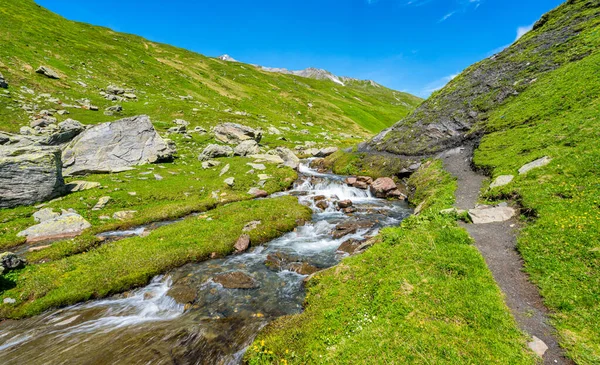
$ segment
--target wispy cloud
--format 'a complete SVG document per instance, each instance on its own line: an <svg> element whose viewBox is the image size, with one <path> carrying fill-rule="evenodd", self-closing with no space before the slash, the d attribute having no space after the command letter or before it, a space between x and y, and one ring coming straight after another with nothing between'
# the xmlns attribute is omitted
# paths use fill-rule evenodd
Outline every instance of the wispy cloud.
<svg viewBox="0 0 600 365"><path fill-rule="evenodd" d="M452 80L458 76L458 72L457 74L453 74L446 76L434 81L429 83L425 86L421 92L421 96L428 96L432 93L441 89Z"/></svg>
<svg viewBox="0 0 600 365"><path fill-rule="evenodd" d="M441 18L438 22L439 23L443 22L445 21L456 13L456 11L451 11L453 12L448 13Z"/></svg>
<svg viewBox="0 0 600 365"><path fill-rule="evenodd" d="M519 40L520 38L528 32L533 29L533 24L530 24L532 25L518 27L517 30L517 35L515 41Z"/></svg>

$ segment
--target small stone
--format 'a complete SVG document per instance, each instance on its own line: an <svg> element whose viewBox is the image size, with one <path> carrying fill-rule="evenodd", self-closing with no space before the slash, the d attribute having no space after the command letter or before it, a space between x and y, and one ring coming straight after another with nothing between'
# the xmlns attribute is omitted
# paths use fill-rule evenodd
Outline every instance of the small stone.
<svg viewBox="0 0 600 365"><path fill-rule="evenodd" d="M532 341L528 343L528 347L537 355L542 359L544 355L548 349L548 347L542 340L535 336L532 336Z"/></svg>
<svg viewBox="0 0 600 365"><path fill-rule="evenodd" d="M351 200L342 200L337 202L338 207L341 209L347 208L352 206L353 204Z"/></svg>
<svg viewBox="0 0 600 365"><path fill-rule="evenodd" d="M154 178L158 181L160 181L164 179L161 175L157 174L154 174Z"/></svg>
<svg viewBox="0 0 600 365"><path fill-rule="evenodd" d="M73 192L77 192L91 189L100 187L102 185L101 184L97 182L79 181L72 181L66 185L67 190L72 193Z"/></svg>
<svg viewBox="0 0 600 365"><path fill-rule="evenodd" d="M246 164L252 168L252 169L261 171L266 170L266 166L263 164L248 163Z"/></svg>
<svg viewBox="0 0 600 365"><path fill-rule="evenodd" d="M242 234L238 239L234 247L236 251L236 253L240 253L244 252L249 248L250 244L250 236L246 234Z"/></svg>
<svg viewBox="0 0 600 365"><path fill-rule="evenodd" d="M53 70L45 66L39 66L37 70L36 68L36 73L41 74L49 78L54 79L60 79L59 75Z"/></svg>
<svg viewBox="0 0 600 365"><path fill-rule="evenodd" d="M236 271L215 276L212 280L217 283L221 284L224 288L229 289L253 289L259 287L258 283L250 276L240 271Z"/></svg>
<svg viewBox="0 0 600 365"><path fill-rule="evenodd" d="M504 186L510 183L514 179L514 175L501 175L496 178L490 185L490 189L493 189L499 187Z"/></svg>
<svg viewBox="0 0 600 365"><path fill-rule="evenodd" d="M248 232L258 227L262 222L260 221L252 221L248 223L247 223L242 230L244 232Z"/></svg>
<svg viewBox="0 0 600 365"><path fill-rule="evenodd" d="M533 169L545 166L549 164L552 160L552 159L547 156L541 158L527 164L522 167L518 170L520 175L522 175L528 172Z"/></svg>
<svg viewBox="0 0 600 365"><path fill-rule="evenodd" d="M231 177L226 179L225 178L224 183L231 187L233 187L235 183L235 178L233 177Z"/></svg>
<svg viewBox="0 0 600 365"><path fill-rule="evenodd" d="M251 188L248 192L248 193L256 198L264 198L268 196L268 194L266 191L256 188Z"/></svg>
<svg viewBox="0 0 600 365"><path fill-rule="evenodd" d="M516 214L516 210L510 207L482 207L469 210L469 215L474 224L485 224L497 222L503 222L509 220Z"/></svg>
<svg viewBox="0 0 600 365"><path fill-rule="evenodd" d="M12 304L16 303L16 300L12 298L8 297L6 298L4 298L3 303L6 304Z"/></svg>
<svg viewBox="0 0 600 365"><path fill-rule="evenodd" d="M214 167L215 167L221 164L221 162L213 160L207 160L209 161L205 161L201 164L203 169L208 169Z"/></svg>
<svg viewBox="0 0 600 365"><path fill-rule="evenodd" d="M113 215L113 219L122 220L132 219L137 211L118 211L120 212L115 212Z"/></svg>
<svg viewBox="0 0 600 365"><path fill-rule="evenodd" d="M220 172L219 176L222 176L228 172L230 168L230 164L227 164Z"/></svg>
<svg viewBox="0 0 600 365"><path fill-rule="evenodd" d="M107 196L103 196L105 197L101 197L92 209L93 210L95 211L103 209L108 203L111 199L111 197Z"/></svg>

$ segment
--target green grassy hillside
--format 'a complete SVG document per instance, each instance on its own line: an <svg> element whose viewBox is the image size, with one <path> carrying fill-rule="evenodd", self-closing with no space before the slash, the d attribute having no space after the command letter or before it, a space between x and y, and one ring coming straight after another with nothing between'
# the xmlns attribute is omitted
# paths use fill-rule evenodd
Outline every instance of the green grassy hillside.
<svg viewBox="0 0 600 365"><path fill-rule="evenodd" d="M88 124L114 120L116 116L105 116L103 111L114 103L103 98L98 92L110 85L134 89L138 101L122 102L124 116L148 114L160 130L172 126L172 119L181 118L191 122L191 128L198 125L206 128L221 122L237 122L265 129L270 126L292 128L285 136L292 140L324 140L323 132L330 133L330 138L338 138L340 132L361 138L380 131L403 117L421 101L418 97L365 83L356 82L344 87L332 82L264 72L250 65L213 59L182 49L152 42L136 36L119 33L105 28L69 21L36 5L33 0L4 0L0 5L0 70L9 84L10 94L0 96L0 130L16 132L30 121L22 105L30 106L37 110L48 109L61 109L64 104L78 105L76 100L87 99L100 111L69 108L70 116L59 116L59 120L69 117ZM41 64L57 71L61 77L56 81L34 73ZM309 136L299 132L304 129L309 130ZM35 92L30 94L24 87ZM189 95L192 99L181 100ZM265 143L271 142L267 136Z"/></svg>

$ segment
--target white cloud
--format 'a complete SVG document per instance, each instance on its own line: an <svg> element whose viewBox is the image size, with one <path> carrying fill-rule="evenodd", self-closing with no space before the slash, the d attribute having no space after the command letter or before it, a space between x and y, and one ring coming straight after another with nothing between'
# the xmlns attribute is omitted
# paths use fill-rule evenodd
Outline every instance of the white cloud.
<svg viewBox="0 0 600 365"><path fill-rule="evenodd" d="M446 76L427 84L420 94L423 96L427 96L432 93L441 89L449 82L458 76L458 74L452 74L447 76Z"/></svg>
<svg viewBox="0 0 600 365"><path fill-rule="evenodd" d="M443 22L452 16L457 12L455 11L453 11L445 15L438 21L439 23Z"/></svg>
<svg viewBox="0 0 600 365"><path fill-rule="evenodd" d="M533 28L533 24L531 25L518 27L517 30L517 35L515 41L519 40L519 39Z"/></svg>

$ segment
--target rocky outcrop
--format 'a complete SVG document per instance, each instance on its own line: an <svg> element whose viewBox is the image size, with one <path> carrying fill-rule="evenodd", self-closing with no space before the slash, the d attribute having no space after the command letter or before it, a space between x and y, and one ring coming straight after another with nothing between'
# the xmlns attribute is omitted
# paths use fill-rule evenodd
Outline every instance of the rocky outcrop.
<svg viewBox="0 0 600 365"><path fill-rule="evenodd" d="M78 214L72 211L64 211L60 216L44 220L38 224L18 233L17 236L22 237L26 237L28 243L60 239L74 237L79 235L86 229L91 227L91 224Z"/></svg>
<svg viewBox="0 0 600 365"><path fill-rule="evenodd" d="M235 151L231 147L213 144L209 144L198 157L200 161L206 161L214 158L225 157L229 157L233 155Z"/></svg>
<svg viewBox="0 0 600 365"><path fill-rule="evenodd" d="M30 205L42 201L48 200L60 195L65 191L65 187L61 169L61 154L59 149L51 147L29 146L22 147L0 146L0 208L9 208L21 205Z"/></svg>
<svg viewBox="0 0 600 365"><path fill-rule="evenodd" d="M277 147L275 150L269 151L269 154L275 155L279 157L283 160L283 165L284 165L293 169L297 169L299 165L300 161L298 157L294 153L294 152L287 148L283 147Z"/></svg>
<svg viewBox="0 0 600 365"><path fill-rule="evenodd" d="M92 173L101 173L125 171L130 169L134 166L162 161L171 159L176 151L164 140L160 137L147 116L143 115L100 124L88 129L75 138L65 149L62 156L65 176Z"/></svg>
<svg viewBox="0 0 600 365"><path fill-rule="evenodd" d="M254 129L250 127L235 123L224 123L218 125L213 128L213 132L216 139L224 143L236 145L244 141L249 140L253 140L258 143L262 138L262 131Z"/></svg>
<svg viewBox="0 0 600 365"><path fill-rule="evenodd" d="M39 66L37 70L36 68L36 73L40 74L52 79L60 79L60 77L57 72L53 70L48 67L44 66Z"/></svg>
<svg viewBox="0 0 600 365"><path fill-rule="evenodd" d="M600 17L600 7L597 1L581 1L575 0L566 2L558 8L543 16L525 36L503 51L468 68L418 107L412 114L359 147L360 151L383 151L406 156L417 156L430 155L465 144L470 139L477 139L484 131L487 112L495 108L511 98L523 92L543 74L556 69L570 62L576 62L591 54L589 46L569 47L586 27L581 25L594 17ZM562 55L565 49L569 50L568 57Z"/></svg>

